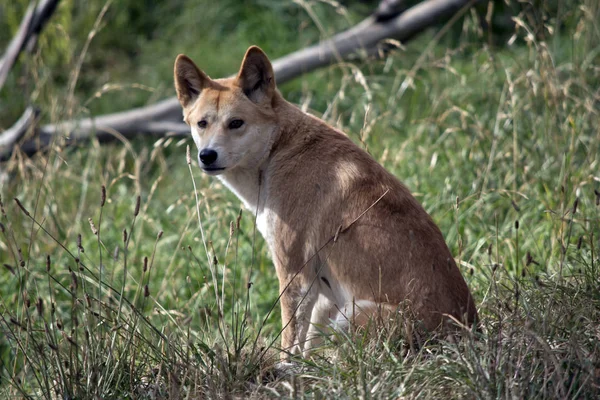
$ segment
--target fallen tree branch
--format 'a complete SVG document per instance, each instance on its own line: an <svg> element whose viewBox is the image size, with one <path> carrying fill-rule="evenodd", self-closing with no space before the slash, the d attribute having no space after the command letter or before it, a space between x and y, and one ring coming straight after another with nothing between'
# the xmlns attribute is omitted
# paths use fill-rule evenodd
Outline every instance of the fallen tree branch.
<svg viewBox="0 0 600 400"><path fill-rule="evenodd" d="M277 83L282 84L303 74L345 59L362 49L371 55L380 41L391 38L402 41L406 41L435 24L445 20L459 11L474 4L476 0L427 0L412 7L394 18L379 22L376 16L369 17L354 27L318 44L299 50L274 61L273 66ZM29 155L48 145L56 135L62 134L67 137L67 145L95 134L100 139L111 136L115 130L127 138L137 134L170 135L181 136L189 134L189 127L182 122L182 111L176 96L152 105L112 114L42 126L37 129L37 137L21 145L21 150ZM12 149L4 150L0 149L0 161L8 159Z"/></svg>
<svg viewBox="0 0 600 400"><path fill-rule="evenodd" d="M28 129L32 127L37 116L36 111L32 107L28 107L16 123L10 128L2 133L0 137L0 153L8 150L12 146L26 134Z"/></svg>
<svg viewBox="0 0 600 400"><path fill-rule="evenodd" d="M28 8L16 34L11 41L5 53L0 61L0 89L3 87L9 72L23 48L27 40L34 14L34 7L32 2Z"/></svg>
<svg viewBox="0 0 600 400"><path fill-rule="evenodd" d="M376 17L369 17L354 27L316 45L297 51L277 60L273 64L277 82L286 81L302 74L330 64L336 61L340 61L359 50L367 50L374 48L381 40L392 38L401 41L407 41L417 34L439 22L448 18L473 1L465 0L429 0L418 4L405 11L398 16L383 22L377 22Z"/></svg>
<svg viewBox="0 0 600 400"><path fill-rule="evenodd" d="M27 47L31 48L36 40L38 35L41 31L55 10L60 0L44 0L35 8L35 2L31 2L23 18L16 35L12 39L5 53L0 61L0 90L3 87L9 72L16 61L20 53Z"/></svg>

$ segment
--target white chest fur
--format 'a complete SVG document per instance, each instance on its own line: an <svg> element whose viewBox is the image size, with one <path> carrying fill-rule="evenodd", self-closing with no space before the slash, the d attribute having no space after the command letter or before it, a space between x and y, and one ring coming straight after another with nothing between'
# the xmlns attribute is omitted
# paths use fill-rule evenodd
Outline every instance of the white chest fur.
<svg viewBox="0 0 600 400"><path fill-rule="evenodd" d="M263 207L257 215L256 218L256 226L263 237L267 243L270 249L273 249L275 237L273 228L275 215L269 208Z"/></svg>
<svg viewBox="0 0 600 400"><path fill-rule="evenodd" d="M224 174L219 176L219 179L243 202L246 209L256 216L256 226L266 241L271 250L274 245L274 240L273 227L275 214L270 208L267 200L268 196L268 186L258 178L258 171L253 173L246 171L233 174Z"/></svg>

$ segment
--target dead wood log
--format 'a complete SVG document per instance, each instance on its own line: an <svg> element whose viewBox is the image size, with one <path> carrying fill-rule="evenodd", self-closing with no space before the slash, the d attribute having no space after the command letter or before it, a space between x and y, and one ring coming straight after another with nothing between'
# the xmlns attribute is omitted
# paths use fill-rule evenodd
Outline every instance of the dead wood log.
<svg viewBox="0 0 600 400"><path fill-rule="evenodd" d="M375 16L369 17L354 27L318 44L302 49L276 60L273 64L277 82L284 82L302 74L344 59L360 50L367 51L376 47L379 42L389 38L404 41L410 40L413 36L453 15L462 8L475 2L471 0L429 0L418 4L405 11L396 17L383 22L378 22Z"/></svg>
<svg viewBox="0 0 600 400"><path fill-rule="evenodd" d="M19 140L26 134L29 127L33 127L34 122L36 117L36 111L32 107L28 107L16 123L10 128L2 133L0 137L0 152L6 150Z"/></svg>
<svg viewBox="0 0 600 400"><path fill-rule="evenodd" d="M394 18L379 22L376 16L371 16L355 26L315 45L297 51L275 60L273 66L278 85L287 82L303 74L345 59L359 51L363 51L368 54L373 54L379 42L390 38L402 41L406 41L428 28L447 19L461 10L465 10L476 2L476 0L427 0L410 8ZM21 150L30 155L47 145L58 135L64 135L67 144L95 135L101 139L112 136L117 132L125 137L130 137L137 134L166 135L187 135L190 129L182 121L182 113L180 105L175 96L152 105L117 113L41 126L36 129L37 137L29 140L21 145ZM0 149L0 161L5 160L11 155L12 147Z"/></svg>
<svg viewBox="0 0 600 400"><path fill-rule="evenodd" d="M31 22L33 19L35 9L32 2L28 8L16 34L11 41L5 53L0 61L0 89L3 87L9 72L19 55L27 40L29 31L31 26Z"/></svg>
<svg viewBox="0 0 600 400"><path fill-rule="evenodd" d="M9 72L16 61L19 55L26 47L31 48L36 40L38 35L41 31L57 7L59 0L43 0L35 7L35 2L31 2L28 8L16 34L11 41L4 55L0 60L0 89L3 87Z"/></svg>

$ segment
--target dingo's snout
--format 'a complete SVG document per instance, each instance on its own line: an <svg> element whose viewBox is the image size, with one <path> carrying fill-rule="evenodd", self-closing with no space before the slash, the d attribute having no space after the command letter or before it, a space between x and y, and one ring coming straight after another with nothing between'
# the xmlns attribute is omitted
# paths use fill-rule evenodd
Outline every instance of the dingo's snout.
<svg viewBox="0 0 600 400"><path fill-rule="evenodd" d="M205 148L200 150L198 154L198 163L201 169L206 173L210 175L218 175L223 172L225 168L219 166L217 161L218 157L218 153L216 150L209 148Z"/></svg>
<svg viewBox="0 0 600 400"><path fill-rule="evenodd" d="M216 161L218 157L218 153L214 150L209 148L205 148L200 151L198 156L201 167L206 166L211 166Z"/></svg>

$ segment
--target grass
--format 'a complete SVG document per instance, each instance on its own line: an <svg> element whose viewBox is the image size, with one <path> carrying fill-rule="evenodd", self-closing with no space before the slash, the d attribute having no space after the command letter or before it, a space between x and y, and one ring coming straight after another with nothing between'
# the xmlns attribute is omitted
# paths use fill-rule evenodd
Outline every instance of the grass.
<svg viewBox="0 0 600 400"><path fill-rule="evenodd" d="M310 74L280 88L286 97L304 106L345 131L407 185L439 225L474 294L482 320L482 333L466 333L459 342L430 342L417 352L406 351L403 337L391 327L368 337L357 333L329 338L325 350L312 361L300 360L295 374L283 374L272 367L278 357L279 310L276 301L278 283L262 238L255 231L253 218L230 192L186 162L186 148L192 140L139 140L101 144L94 140L74 148L55 147L30 159L17 156L0 167L2 209L0 219L0 391L2 397L127 398L263 397L314 398L597 398L600 393L600 190L599 10L593 1L563 5L563 15L541 8L537 16L519 15L514 44L490 48L473 15L461 22L457 43L430 45L433 36L428 33L383 59L331 67ZM273 58L315 41L321 34L337 30L358 19L359 9L345 10L329 2L314 3L261 1L250 7L227 1L217 5L197 1L178 11L177 4L152 7L139 18L121 16L128 3L111 4L88 50L71 100L68 85L86 39L104 3L93 3L87 12L66 1L34 56L24 58L1 95L0 121L6 127L20 111L19 99L25 86L36 104L43 106L45 121L125 109L172 94L171 69L176 53L187 52L214 77L235 71L248 44L259 43ZM169 24L156 22L165 13L172 17ZM53 39L65 40L54 48Z"/></svg>

